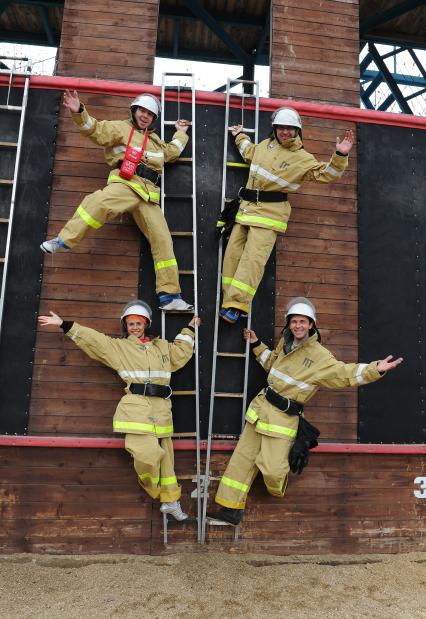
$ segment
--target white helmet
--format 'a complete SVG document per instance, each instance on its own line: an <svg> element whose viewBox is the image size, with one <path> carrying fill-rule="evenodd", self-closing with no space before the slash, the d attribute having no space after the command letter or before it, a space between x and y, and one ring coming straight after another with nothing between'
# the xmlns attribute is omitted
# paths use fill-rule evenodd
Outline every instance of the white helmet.
<svg viewBox="0 0 426 619"><path fill-rule="evenodd" d="M121 326L124 333L127 333L127 329L126 325L125 318L130 315L136 315L145 317L148 321L148 327L150 327L152 322L152 311L150 306L145 302L141 300L137 299L129 302L123 309L120 319Z"/></svg>
<svg viewBox="0 0 426 619"><path fill-rule="evenodd" d="M288 324L290 315L300 315L305 316L309 318L316 324L316 311L315 307L311 301L304 297L296 297L291 299L287 305L286 312L286 321Z"/></svg>
<svg viewBox="0 0 426 619"><path fill-rule="evenodd" d="M130 105L132 112L134 107L142 107L148 110L153 113L156 120L161 113L161 106L159 100L155 96L146 93L142 93L135 98Z"/></svg>
<svg viewBox="0 0 426 619"><path fill-rule="evenodd" d="M271 117L271 122L272 126L277 125L283 125L296 127L300 129L302 128L302 124L301 119L298 113L295 109L291 108L287 108L283 107L278 109L274 111Z"/></svg>

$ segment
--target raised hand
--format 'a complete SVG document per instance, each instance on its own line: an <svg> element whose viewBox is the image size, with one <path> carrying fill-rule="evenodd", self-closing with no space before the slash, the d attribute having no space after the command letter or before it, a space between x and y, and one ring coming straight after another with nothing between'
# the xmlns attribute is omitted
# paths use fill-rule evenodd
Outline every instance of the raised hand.
<svg viewBox="0 0 426 619"><path fill-rule="evenodd" d="M190 121L183 119L178 119L175 124L175 126L176 130L185 132L186 133L191 125L192 124Z"/></svg>
<svg viewBox="0 0 426 619"><path fill-rule="evenodd" d="M350 151L354 143L354 134L352 130L347 130L344 139L341 141L339 137L336 138L336 151L346 156Z"/></svg>
<svg viewBox="0 0 426 619"><path fill-rule="evenodd" d="M243 130L243 126L242 124L238 124L229 127L229 130L233 136L235 136Z"/></svg>
<svg viewBox="0 0 426 619"><path fill-rule="evenodd" d="M80 108L80 100L77 91L73 91L65 90L63 100L63 105L67 108L72 112L77 113Z"/></svg>
<svg viewBox="0 0 426 619"><path fill-rule="evenodd" d="M63 320L60 316L55 313L51 311L50 312L50 316L46 316L46 315L38 317L38 323L42 326L47 326L52 325L57 326L61 326L63 322Z"/></svg>
<svg viewBox="0 0 426 619"><path fill-rule="evenodd" d="M403 358L401 358L393 359L393 355L388 355L385 359L378 361L377 366L378 371L381 372L386 372L391 370L397 367L403 360Z"/></svg>
<svg viewBox="0 0 426 619"><path fill-rule="evenodd" d="M193 327L197 326L198 328L201 324L201 319L196 315L194 315L192 319L189 323L188 326Z"/></svg>

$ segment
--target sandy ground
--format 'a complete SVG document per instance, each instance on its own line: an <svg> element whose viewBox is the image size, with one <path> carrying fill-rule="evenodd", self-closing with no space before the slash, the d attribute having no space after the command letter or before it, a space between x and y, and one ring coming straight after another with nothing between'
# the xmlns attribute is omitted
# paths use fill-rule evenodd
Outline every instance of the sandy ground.
<svg viewBox="0 0 426 619"><path fill-rule="evenodd" d="M184 619L212 618L229 619L285 618L394 619L426 619L426 552L396 555L278 556L197 553L158 557L110 555L96 556L74 556L22 555L0 556L0 618L10 619L43 618L80 619L116 618L163 619L173 618Z"/></svg>

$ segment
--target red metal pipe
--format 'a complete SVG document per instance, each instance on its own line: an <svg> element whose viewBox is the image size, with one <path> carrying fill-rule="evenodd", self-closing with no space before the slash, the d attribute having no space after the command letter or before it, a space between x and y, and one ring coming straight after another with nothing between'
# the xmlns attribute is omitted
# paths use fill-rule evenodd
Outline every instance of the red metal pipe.
<svg viewBox="0 0 426 619"><path fill-rule="evenodd" d="M339 120L406 127L426 130L426 118L412 115L376 111L333 105L328 105L306 102L272 98L260 98L260 110L265 111L274 111L277 107L290 106L298 110L302 115ZM30 87L35 88L53 89L58 90L73 89L85 92L131 97L143 91L159 96L161 92L161 87L157 86L106 80L57 76L41 76L33 75L30 80ZM225 94L216 92L196 91L196 102L200 104L225 106ZM179 95L182 101L189 101L190 93L184 92ZM174 92L167 92L167 99L173 100L178 97ZM7 76L0 76L0 85L7 83ZM231 100L231 106L239 105L238 99ZM250 108L253 104L248 100L245 105ZM17 78L17 86L21 83L22 79Z"/></svg>
<svg viewBox="0 0 426 619"><path fill-rule="evenodd" d="M124 449L124 438L102 438L51 436L18 436L0 435L0 446L37 447L62 448L115 448ZM344 443L322 443L313 451L317 453L339 453L354 454L358 453L381 454L387 454L426 455L426 444L366 444ZM234 451L237 441L228 440L218 440L212 442L212 451ZM196 446L195 440L174 439L174 450L184 451L195 450ZM207 440L201 440L201 448L204 452L207 447Z"/></svg>

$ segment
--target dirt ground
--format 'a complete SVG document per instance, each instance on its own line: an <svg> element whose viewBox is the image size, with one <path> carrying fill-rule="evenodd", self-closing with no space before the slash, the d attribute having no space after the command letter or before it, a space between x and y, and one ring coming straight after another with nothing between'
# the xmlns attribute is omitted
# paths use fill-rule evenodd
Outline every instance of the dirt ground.
<svg viewBox="0 0 426 619"><path fill-rule="evenodd" d="M11 619L96 619L100 618L177 619L219 618L223 619L256 618L321 619L426 619L426 552L395 555L336 555L279 557L267 555L247 555L198 553L157 557L117 555L87 556L18 555L0 556L0 618Z"/></svg>

